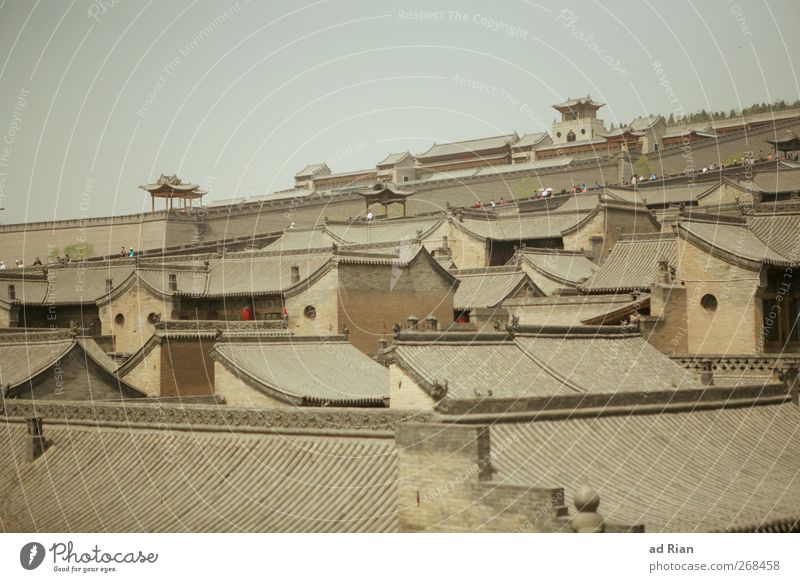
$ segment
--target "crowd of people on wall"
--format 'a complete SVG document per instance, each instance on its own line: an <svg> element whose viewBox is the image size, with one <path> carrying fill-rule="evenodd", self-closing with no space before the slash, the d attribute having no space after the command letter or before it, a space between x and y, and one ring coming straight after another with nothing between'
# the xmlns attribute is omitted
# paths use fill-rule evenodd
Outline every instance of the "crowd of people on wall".
<svg viewBox="0 0 800 582"><path fill-rule="evenodd" d="M63 265L74 262L68 253L63 256L59 255L49 257L48 264L53 265ZM137 256L137 252L133 246L126 249L126 247L122 245L119 257L132 258ZM37 255L30 266L35 267L43 265L43 261ZM19 259L15 259L14 268L24 268L25 266L23 261ZM3 260L0 260L0 270L5 270L9 268Z"/></svg>

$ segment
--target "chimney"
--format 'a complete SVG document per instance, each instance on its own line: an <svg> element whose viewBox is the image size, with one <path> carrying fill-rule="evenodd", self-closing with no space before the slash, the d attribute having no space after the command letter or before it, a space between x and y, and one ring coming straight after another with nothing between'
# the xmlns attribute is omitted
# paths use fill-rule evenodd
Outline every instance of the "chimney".
<svg viewBox="0 0 800 582"><path fill-rule="evenodd" d="M291 283L294 284L299 282L300 281L300 277L299 266L292 266L291 269Z"/></svg>
<svg viewBox="0 0 800 582"><path fill-rule="evenodd" d="M12 301L16 299L15 286L14 284L9 284L8 287L8 299Z"/></svg>
<svg viewBox="0 0 800 582"><path fill-rule="evenodd" d="M113 279L109 278L108 277L105 281L105 288L106 294L110 294L113 289Z"/></svg>
<svg viewBox="0 0 800 582"><path fill-rule="evenodd" d="M706 386L713 386L713 377L714 373L712 367L712 363L709 359L704 359L701 363L701 383Z"/></svg>
<svg viewBox="0 0 800 582"><path fill-rule="evenodd" d="M177 277L175 273L170 273L169 276L169 290L175 292L173 291L177 291L178 286L177 285Z"/></svg>
<svg viewBox="0 0 800 582"><path fill-rule="evenodd" d="M48 446L47 439L43 436L42 423L42 419L35 417L27 419L28 433L31 437L30 446L28 449L28 459L30 462L34 461L44 453Z"/></svg>
<svg viewBox="0 0 800 582"><path fill-rule="evenodd" d="M415 330L419 328L418 327L419 320L416 316L412 314L406 319L407 323L407 329L411 330Z"/></svg>
<svg viewBox="0 0 800 582"><path fill-rule="evenodd" d="M426 330L433 331L438 330L438 319L432 314L426 318Z"/></svg>
<svg viewBox="0 0 800 582"><path fill-rule="evenodd" d="M658 284L670 284L669 266L669 262L666 260L658 260Z"/></svg>

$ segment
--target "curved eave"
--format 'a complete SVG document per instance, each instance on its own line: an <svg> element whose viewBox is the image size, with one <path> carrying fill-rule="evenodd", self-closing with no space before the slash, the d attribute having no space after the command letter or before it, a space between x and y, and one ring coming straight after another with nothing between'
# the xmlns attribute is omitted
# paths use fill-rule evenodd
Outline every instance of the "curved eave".
<svg viewBox="0 0 800 582"><path fill-rule="evenodd" d="M63 350L59 352L57 357L49 359L47 363L32 371L28 377L14 384L10 384L5 387L3 391L4 396L9 394L14 390L31 382L40 375L53 367L71 351L77 346L77 342L74 340L68 345Z"/></svg>
<svg viewBox="0 0 800 582"><path fill-rule="evenodd" d="M162 339L154 334L145 342L145 344L117 368L116 373L120 378L124 377L134 369L156 346L160 346Z"/></svg>
<svg viewBox="0 0 800 582"><path fill-rule="evenodd" d="M142 390L133 386L121 378L119 374L119 368L113 372L107 369L104 364L94 358L90 351L86 350L78 340L76 343L83 353L88 361L92 362L99 371L99 373L105 375L109 379L116 383L120 390L122 396L126 395L125 393L136 395L140 397L146 397L149 395Z"/></svg>
<svg viewBox="0 0 800 582"><path fill-rule="evenodd" d="M598 204L598 205L586 214L583 218L578 220L574 225L568 228L561 231L561 237L576 232L597 216L597 214L604 210L602 205Z"/></svg>
<svg viewBox="0 0 800 582"><path fill-rule="evenodd" d="M526 256L522 253L522 259L526 261L526 263L538 273L551 280L557 283L579 288L579 286L589 280L589 278L581 280L569 280L555 273L546 270Z"/></svg>
<svg viewBox="0 0 800 582"><path fill-rule="evenodd" d="M383 406L383 397L355 397L351 399L335 398L324 398L297 394L282 389L262 380L236 364L234 360L219 352L216 347L210 351L211 358L219 362L230 372L245 380L250 387L267 396L297 406L327 406L350 407L374 407Z"/></svg>
<svg viewBox="0 0 800 582"><path fill-rule="evenodd" d="M577 288L587 294L618 294L631 293L636 291L643 292L649 291L651 285L643 286L630 286L608 287L594 287L582 285ZM653 281L655 283L655 276Z"/></svg>
<svg viewBox="0 0 800 582"><path fill-rule="evenodd" d="M779 260L766 258L760 259L755 259L746 257L742 257L722 248L718 247L712 243L686 230L684 225L680 224L677 232L686 240L715 257L736 266L742 266L750 270L757 271L765 264L770 266L787 267L795 266L796 264L789 260Z"/></svg>

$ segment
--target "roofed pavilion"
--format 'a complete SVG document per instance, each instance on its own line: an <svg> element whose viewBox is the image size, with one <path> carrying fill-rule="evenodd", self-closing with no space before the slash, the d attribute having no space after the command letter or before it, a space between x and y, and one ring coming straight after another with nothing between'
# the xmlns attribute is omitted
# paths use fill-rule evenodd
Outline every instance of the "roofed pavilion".
<svg viewBox="0 0 800 582"><path fill-rule="evenodd" d="M415 193L412 191L398 189L394 183L390 182L377 182L370 190L364 190L357 192L365 199L366 211L369 214L370 205L379 204L383 206L388 216L388 206L396 203L401 204L403 210L402 215L406 217L406 198Z"/></svg>
<svg viewBox="0 0 800 582"><path fill-rule="evenodd" d="M800 151L800 138L792 130L787 130L781 137L774 139L766 139L765 141L774 147L776 156L778 152Z"/></svg>
<svg viewBox="0 0 800 582"><path fill-rule="evenodd" d="M193 199L200 199L209 192L196 184L184 183L177 175L167 176L162 174L158 180L154 183L146 185L141 185L140 188L150 193L152 205L152 211L155 212L155 198L160 197L165 199L166 208L170 210L174 208L174 199L180 199L180 208L184 208L191 207Z"/></svg>

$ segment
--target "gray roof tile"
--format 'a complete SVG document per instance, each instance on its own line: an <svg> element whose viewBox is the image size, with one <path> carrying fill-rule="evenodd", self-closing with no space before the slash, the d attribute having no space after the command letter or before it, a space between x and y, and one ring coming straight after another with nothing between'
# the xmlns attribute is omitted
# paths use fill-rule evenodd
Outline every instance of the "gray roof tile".
<svg viewBox="0 0 800 582"><path fill-rule="evenodd" d="M783 519L796 520L800 517L799 465L796 452L800 444L800 409L789 404L746 408L593 418L494 425L491 430L492 439L506 446L493 447L492 462L497 470L496 480L523 484L530 487L564 487L568 505L572 506L572 493L586 481L601 494L599 510L608 523L643 524L648 532L703 532L753 528Z"/></svg>
<svg viewBox="0 0 800 582"><path fill-rule="evenodd" d="M1 527L6 531L121 532L396 532L396 456L393 441L380 439L335 438L245 434L234 431L218 432L124 429L47 425L44 432L54 443L42 457L32 464L24 459L25 425L10 423L0 431L0 489L6 493L0 502Z"/></svg>
<svg viewBox="0 0 800 582"><path fill-rule="evenodd" d="M220 341L214 346L215 358L220 359L252 384L254 388L267 391L270 395L298 404L313 404L328 401L337 405L349 405L363 403L381 406L384 397L388 396L389 382L388 370L345 341L305 341L301 339L291 339L254 341Z"/></svg>
<svg viewBox="0 0 800 582"><path fill-rule="evenodd" d="M658 276L658 261L667 260L671 266L677 267L677 245L675 236L671 234L649 234L647 235L631 235L620 238L613 247L609 256L592 277L581 287L584 291L596 293L618 292L648 289Z"/></svg>

